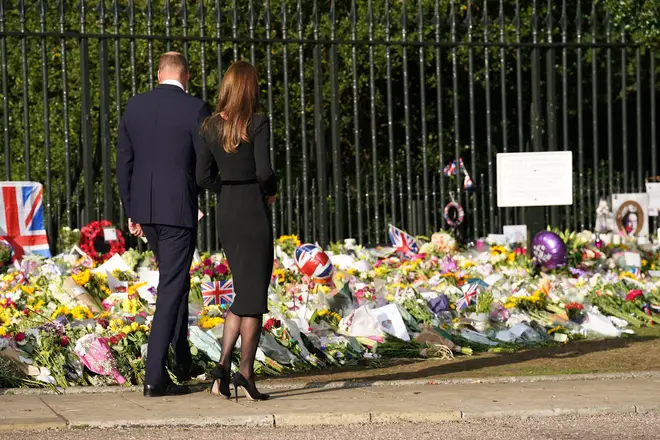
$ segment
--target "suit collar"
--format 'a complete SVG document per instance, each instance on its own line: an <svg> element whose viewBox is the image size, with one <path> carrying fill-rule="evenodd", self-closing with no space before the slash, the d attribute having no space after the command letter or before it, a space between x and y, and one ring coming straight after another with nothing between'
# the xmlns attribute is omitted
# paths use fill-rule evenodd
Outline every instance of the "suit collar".
<svg viewBox="0 0 660 440"><path fill-rule="evenodd" d="M158 85L159 90L160 89L171 90L185 93L185 90L181 88L178 84L164 83Z"/></svg>

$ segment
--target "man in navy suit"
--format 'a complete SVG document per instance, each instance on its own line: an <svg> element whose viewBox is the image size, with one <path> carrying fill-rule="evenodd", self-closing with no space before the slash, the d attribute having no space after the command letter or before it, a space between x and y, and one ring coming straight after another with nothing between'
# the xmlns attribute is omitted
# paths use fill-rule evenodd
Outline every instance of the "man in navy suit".
<svg viewBox="0 0 660 440"><path fill-rule="evenodd" d="M211 112L207 103L186 93L185 86L189 78L188 62L182 54L170 51L161 56L158 68L158 87L151 91L132 97L128 102L118 129L117 156L117 177L119 191L131 233L139 237L145 236L157 259L160 273L155 315L152 323L148 346L144 395L148 397L188 393L188 387L173 385L165 367L171 343L175 356L174 372L180 383L204 372L193 364L188 341L188 300L190 284L189 272L195 248L198 218L197 187L195 179L195 156L200 124Z"/></svg>

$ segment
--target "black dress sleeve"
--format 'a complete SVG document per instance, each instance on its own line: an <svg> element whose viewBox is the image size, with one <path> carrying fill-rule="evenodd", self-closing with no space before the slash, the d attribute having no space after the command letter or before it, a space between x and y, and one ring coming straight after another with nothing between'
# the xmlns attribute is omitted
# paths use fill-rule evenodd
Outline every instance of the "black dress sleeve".
<svg viewBox="0 0 660 440"><path fill-rule="evenodd" d="M202 130L199 134L198 141L196 144L196 180L198 186L216 193L220 193L222 184L218 174L218 169L216 161L210 149L208 138L209 134Z"/></svg>
<svg viewBox="0 0 660 440"><path fill-rule="evenodd" d="M253 136L256 176L262 190L267 196L273 196L277 194L277 184L276 177L271 165L270 158L270 125L267 117L261 116L255 120L256 125Z"/></svg>

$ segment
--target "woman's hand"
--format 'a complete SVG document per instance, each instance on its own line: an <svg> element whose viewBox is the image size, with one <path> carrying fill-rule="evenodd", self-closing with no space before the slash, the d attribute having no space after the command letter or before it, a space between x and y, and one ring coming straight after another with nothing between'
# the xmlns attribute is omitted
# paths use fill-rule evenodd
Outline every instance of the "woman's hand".
<svg viewBox="0 0 660 440"><path fill-rule="evenodd" d="M272 195L274 196L268 196L267 198L267 202L269 206L274 204L277 198L277 195Z"/></svg>

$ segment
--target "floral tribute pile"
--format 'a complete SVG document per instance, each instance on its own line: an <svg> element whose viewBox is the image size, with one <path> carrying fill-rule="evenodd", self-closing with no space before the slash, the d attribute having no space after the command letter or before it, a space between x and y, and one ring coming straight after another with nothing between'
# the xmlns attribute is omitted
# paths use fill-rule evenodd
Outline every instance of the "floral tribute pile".
<svg viewBox="0 0 660 440"><path fill-rule="evenodd" d="M566 246L566 264L547 271L527 256L525 249L512 243L506 246L486 243L460 248L450 234L440 232L401 253L401 247L367 249L354 244L353 239L324 249L333 266L332 278L321 283L301 273L295 262L295 251L301 244L295 235L277 239L272 281L269 293L270 314L265 317L256 366L260 374L270 375L364 362L379 358L447 358L490 351L510 351L537 345L567 343L578 338L619 337L642 326L660 324L660 254L654 244L606 244L591 232L559 234ZM112 384L142 384L150 325L156 304L158 269L152 254L129 249L120 254L114 247L105 255L81 253L80 242L89 243L91 234L64 230L62 246L68 251L48 260L32 257L0 267L0 388L35 386L96 386ZM206 254L196 258L191 269L189 337L195 361L211 369L220 358L223 321L234 295L230 268L222 254Z"/></svg>

